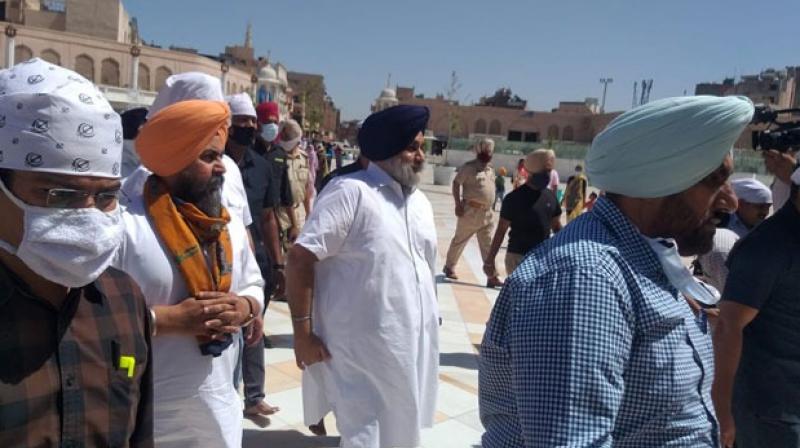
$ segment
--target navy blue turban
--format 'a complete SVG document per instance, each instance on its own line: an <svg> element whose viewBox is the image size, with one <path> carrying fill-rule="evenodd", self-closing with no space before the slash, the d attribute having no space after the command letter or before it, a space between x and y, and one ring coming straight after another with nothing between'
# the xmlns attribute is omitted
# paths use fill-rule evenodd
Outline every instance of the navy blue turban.
<svg viewBox="0 0 800 448"><path fill-rule="evenodd" d="M398 105L370 115L363 123L358 135L358 141L362 155L370 161L380 161L388 159L399 153L410 145L419 133L425 130L430 114L429 109L423 106L403 105Z"/></svg>
<svg viewBox="0 0 800 448"><path fill-rule="evenodd" d="M138 134L139 129L146 120L148 110L145 108L136 108L125 111L121 114L121 118L123 131L123 139L128 140L134 140Z"/></svg>

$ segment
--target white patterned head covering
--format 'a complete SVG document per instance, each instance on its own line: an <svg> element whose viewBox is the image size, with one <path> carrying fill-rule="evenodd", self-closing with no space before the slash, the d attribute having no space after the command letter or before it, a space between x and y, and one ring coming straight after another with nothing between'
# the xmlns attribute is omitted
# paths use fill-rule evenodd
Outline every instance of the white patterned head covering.
<svg viewBox="0 0 800 448"><path fill-rule="evenodd" d="M232 116L249 116L257 119L257 114L252 99L248 93L244 92L233 95L227 96L226 99L230 107Z"/></svg>
<svg viewBox="0 0 800 448"><path fill-rule="evenodd" d="M166 80L164 85L159 91L152 105L150 106L147 117L149 119L162 109L177 102L194 99L214 101L225 101L220 80L217 78L207 74L199 72L186 72L169 76Z"/></svg>
<svg viewBox="0 0 800 448"><path fill-rule="evenodd" d="M123 137L120 117L112 108L101 92L88 80L74 72L49 63L37 57L0 72L0 167L11 170L48 172L62 174L111 178L119 178Z"/></svg>

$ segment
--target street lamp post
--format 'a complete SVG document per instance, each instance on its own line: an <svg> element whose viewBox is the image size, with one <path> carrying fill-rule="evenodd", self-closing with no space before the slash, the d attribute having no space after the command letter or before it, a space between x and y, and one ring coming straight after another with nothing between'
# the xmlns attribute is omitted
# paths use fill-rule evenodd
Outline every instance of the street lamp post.
<svg viewBox="0 0 800 448"><path fill-rule="evenodd" d="M226 91L226 82L227 74L229 70L229 66L224 60L221 64L221 76L220 78L222 86L222 90L226 94L230 93Z"/></svg>
<svg viewBox="0 0 800 448"><path fill-rule="evenodd" d="M15 37L17 33L17 29L13 25L9 24L5 29L6 41L6 68L11 68L15 63Z"/></svg>
<svg viewBox="0 0 800 448"><path fill-rule="evenodd" d="M253 100L257 102L258 100L258 77L256 74L252 74L251 77L251 84L252 96Z"/></svg>
<svg viewBox="0 0 800 448"><path fill-rule="evenodd" d="M139 72L139 57L141 53L141 49L137 45L133 45L130 49L130 55L132 56L131 69L131 81L130 83L132 92L137 96L139 88L138 82Z"/></svg>
<svg viewBox="0 0 800 448"><path fill-rule="evenodd" d="M605 112L605 104L606 100L607 88L608 84L613 83L613 78L601 78L600 81L604 86L603 88L603 92L600 110L601 114Z"/></svg>

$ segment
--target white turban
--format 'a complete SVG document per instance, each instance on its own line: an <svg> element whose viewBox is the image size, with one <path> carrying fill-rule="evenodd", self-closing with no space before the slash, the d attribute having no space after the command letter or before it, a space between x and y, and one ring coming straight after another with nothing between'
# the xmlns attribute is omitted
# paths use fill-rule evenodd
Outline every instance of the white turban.
<svg viewBox="0 0 800 448"><path fill-rule="evenodd" d="M62 174L111 178L119 178L123 138L121 120L101 93L91 82L74 72L44 61L37 57L0 72L0 168L25 171L38 171Z"/></svg>
<svg viewBox="0 0 800 448"><path fill-rule="evenodd" d="M475 152L480 153L484 152L486 153L493 154L495 146L494 140L487 138L482 138L475 144Z"/></svg>
<svg viewBox="0 0 800 448"><path fill-rule="evenodd" d="M257 119L257 114L251 98L248 93L244 92L225 97L231 109L231 115L235 116L239 115L244 116L249 116Z"/></svg>
<svg viewBox="0 0 800 448"><path fill-rule="evenodd" d="M631 197L644 198L665 197L688 189L717 169L751 119L754 110L752 102L744 97L693 96L663 99L641 106L623 114L612 121L594 140L586 158L586 167L591 183L599 189Z"/></svg>
<svg viewBox="0 0 800 448"><path fill-rule="evenodd" d="M207 74L199 72L187 72L169 76L166 80L165 84L159 91L152 105L150 106L147 117L148 119L154 116L160 110L168 106L181 101L196 99L214 101L225 101L220 80L217 78Z"/></svg>
<svg viewBox="0 0 800 448"><path fill-rule="evenodd" d="M744 178L740 179L736 179L730 183L738 199L745 202L753 204L772 204L773 202L771 190L761 182L752 178Z"/></svg>

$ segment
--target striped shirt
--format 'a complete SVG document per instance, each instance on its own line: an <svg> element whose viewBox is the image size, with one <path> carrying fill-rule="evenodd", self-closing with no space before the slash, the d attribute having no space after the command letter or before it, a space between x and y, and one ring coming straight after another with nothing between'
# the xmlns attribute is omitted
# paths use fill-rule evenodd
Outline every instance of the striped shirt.
<svg viewBox="0 0 800 448"><path fill-rule="evenodd" d="M486 430L483 439L483 448L512 447L718 447L718 428L710 396L713 368L711 341L705 320L697 319L679 292L670 285L656 256L637 230L609 200L600 198L591 212L583 215L551 239L534 249L509 278L495 305L481 347L479 386L481 420Z"/></svg>

